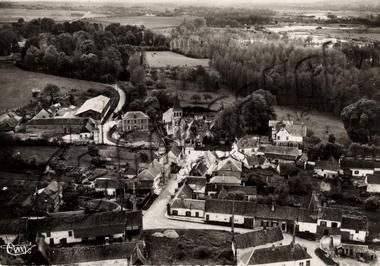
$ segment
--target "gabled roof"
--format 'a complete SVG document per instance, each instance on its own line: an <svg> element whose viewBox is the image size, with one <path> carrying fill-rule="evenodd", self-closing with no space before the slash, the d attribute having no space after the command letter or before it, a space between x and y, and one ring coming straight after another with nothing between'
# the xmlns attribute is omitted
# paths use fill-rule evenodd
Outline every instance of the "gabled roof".
<svg viewBox="0 0 380 266"><path fill-rule="evenodd" d="M300 154L300 150L296 147L278 146L268 145L266 146L260 146L259 150L265 153L266 157L270 158L271 159L284 159L295 160Z"/></svg>
<svg viewBox="0 0 380 266"><path fill-rule="evenodd" d="M342 220L342 209L323 207L325 208L321 208L318 214L318 218L324 220L341 222Z"/></svg>
<svg viewBox="0 0 380 266"><path fill-rule="evenodd" d="M170 206L172 208L185 209L189 209L200 210L204 211L205 207L205 202L204 200L188 199L181 199L177 198L173 200Z"/></svg>
<svg viewBox="0 0 380 266"><path fill-rule="evenodd" d="M235 215L240 215L245 216L254 217L256 212L256 204L255 202L247 201L233 201L229 200L211 199L207 199L205 203L205 212L215 213L228 214L232 214L233 210Z"/></svg>
<svg viewBox="0 0 380 266"><path fill-rule="evenodd" d="M303 247L298 244L290 244L290 245L270 247L268 248L256 249L253 253L249 262L249 265L269 264L274 263L284 262L311 259L311 257Z"/></svg>
<svg viewBox="0 0 380 266"><path fill-rule="evenodd" d="M299 222L312 223L316 223L317 221L318 216L318 212L312 210L306 209L300 209L299 212L298 220Z"/></svg>
<svg viewBox="0 0 380 266"><path fill-rule="evenodd" d="M322 160L316 161L314 168L317 169L321 169L331 171L338 171L339 169L339 164L335 159L335 158L331 156L328 160Z"/></svg>
<svg viewBox="0 0 380 266"><path fill-rule="evenodd" d="M191 175L198 176L202 176L207 172L208 168L203 160L200 160L197 164L193 166L190 172Z"/></svg>
<svg viewBox="0 0 380 266"><path fill-rule="evenodd" d="M303 137L306 136L306 127L303 125L295 124L291 124L293 125L280 125L276 126L277 128L277 133L282 130L285 130L290 134L288 135L297 136Z"/></svg>
<svg viewBox="0 0 380 266"><path fill-rule="evenodd" d="M177 198L190 199L192 198L193 194L193 190L191 188L188 184L184 183L180 188L177 193L176 196Z"/></svg>
<svg viewBox="0 0 380 266"><path fill-rule="evenodd" d="M209 183L218 184L241 184L241 180L238 178L234 176L215 176L210 179Z"/></svg>
<svg viewBox="0 0 380 266"><path fill-rule="evenodd" d="M216 171L234 171L241 172L242 170L242 163L234 159L230 158L227 158L219 162L217 167Z"/></svg>
<svg viewBox="0 0 380 266"><path fill-rule="evenodd" d="M274 205L261 204L257 204L256 209L256 214L255 216L263 219L282 220L296 221L300 213L300 209L295 207L286 206Z"/></svg>
<svg viewBox="0 0 380 266"><path fill-rule="evenodd" d="M360 216L343 216L342 219L342 223L341 228L344 229L348 229L364 231L368 231L368 222L366 217L364 216L358 217Z"/></svg>
<svg viewBox="0 0 380 266"><path fill-rule="evenodd" d="M380 172L376 172L373 174L368 174L367 177L367 184L380 184Z"/></svg>
<svg viewBox="0 0 380 266"><path fill-rule="evenodd" d="M170 150L177 158L181 153L181 151L182 151L180 147L176 145L173 145Z"/></svg>
<svg viewBox="0 0 380 266"><path fill-rule="evenodd" d="M147 119L150 117L144 113L140 111L130 111L126 113L125 113L122 118L123 119Z"/></svg>
<svg viewBox="0 0 380 266"><path fill-rule="evenodd" d="M90 110L98 113L102 113L104 109L110 100L111 99L107 97L102 95L100 95L93 98L86 100L82 105L76 112L76 115L78 115L85 112L90 111Z"/></svg>
<svg viewBox="0 0 380 266"><path fill-rule="evenodd" d="M41 119L50 118L50 113L44 109L42 109L31 119Z"/></svg>
<svg viewBox="0 0 380 266"><path fill-rule="evenodd" d="M254 247L283 240L283 235L280 227L271 227L273 228L262 229L242 234L239 234L235 236L235 247L238 249L243 249L251 247Z"/></svg>

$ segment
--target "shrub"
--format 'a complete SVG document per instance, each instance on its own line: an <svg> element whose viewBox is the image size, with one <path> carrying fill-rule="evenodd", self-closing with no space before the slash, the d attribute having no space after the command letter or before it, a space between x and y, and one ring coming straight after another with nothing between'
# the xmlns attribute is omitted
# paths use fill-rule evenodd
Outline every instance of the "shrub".
<svg viewBox="0 0 380 266"><path fill-rule="evenodd" d="M367 198L365 202L365 209L369 211L377 211L375 210L379 209L380 205L380 198L377 196L372 196L368 198Z"/></svg>
<svg viewBox="0 0 380 266"><path fill-rule="evenodd" d="M200 247L195 247L193 250L193 256L198 259L204 259L209 258L212 252L213 251L209 248L205 246L198 246Z"/></svg>

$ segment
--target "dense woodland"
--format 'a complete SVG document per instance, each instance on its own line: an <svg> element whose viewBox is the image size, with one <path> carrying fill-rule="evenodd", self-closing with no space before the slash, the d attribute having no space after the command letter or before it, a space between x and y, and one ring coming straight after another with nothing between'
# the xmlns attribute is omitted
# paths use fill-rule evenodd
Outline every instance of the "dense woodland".
<svg viewBox="0 0 380 266"><path fill-rule="evenodd" d="M17 42L25 38L26 42L22 49L20 66L29 70L45 72L75 78L108 82L113 77L124 80L128 79L131 74L127 67L130 56L143 47L147 49L154 47L154 49L167 49L169 44L167 38L162 35L154 33L141 27L131 26L122 26L118 24L110 24L103 29L102 24L91 23L80 21L57 23L53 19L43 18L25 22L21 19L16 23L3 26L0 32L0 55L7 55L12 51L17 49Z"/></svg>

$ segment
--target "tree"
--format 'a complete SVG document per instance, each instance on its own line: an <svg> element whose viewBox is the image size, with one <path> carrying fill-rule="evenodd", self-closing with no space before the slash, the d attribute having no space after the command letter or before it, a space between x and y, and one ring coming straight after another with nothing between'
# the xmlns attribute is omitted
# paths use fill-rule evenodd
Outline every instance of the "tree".
<svg viewBox="0 0 380 266"><path fill-rule="evenodd" d="M80 47L79 48L82 54L86 54L95 53L96 49L96 48L95 44L93 40L85 40L80 43Z"/></svg>
<svg viewBox="0 0 380 266"><path fill-rule="evenodd" d="M205 101L206 102L207 102L212 99L214 98L209 94L207 93L205 94L203 94L203 98Z"/></svg>
<svg viewBox="0 0 380 266"><path fill-rule="evenodd" d="M191 101L194 103L199 103L201 100L201 96L200 96L197 94L191 96Z"/></svg>
<svg viewBox="0 0 380 266"><path fill-rule="evenodd" d="M328 142L333 143L334 144L336 140L336 138L334 134L330 134L328 137Z"/></svg>
<svg viewBox="0 0 380 266"><path fill-rule="evenodd" d="M130 80L133 85L136 85L144 83L145 79L145 71L143 66L139 65L134 69L133 70L131 74Z"/></svg>
<svg viewBox="0 0 380 266"><path fill-rule="evenodd" d="M46 94L50 96L50 104L53 104L55 99L55 97L59 95L60 89L58 86L49 83L49 84L46 85L43 91L44 94Z"/></svg>
<svg viewBox="0 0 380 266"><path fill-rule="evenodd" d="M341 114L342 119L346 130L351 140L355 142L363 143L367 143L373 139L377 135L379 135L380 129L380 103L376 101L364 98L344 108Z"/></svg>
<svg viewBox="0 0 380 266"><path fill-rule="evenodd" d="M55 46L51 45L49 45L45 51L45 53L43 57L43 63L45 67L48 71L55 72L57 67L58 53L58 52Z"/></svg>
<svg viewBox="0 0 380 266"><path fill-rule="evenodd" d="M368 198L367 198L365 202L365 209L369 211L375 211L379 209L380 207L380 198L377 196L372 196Z"/></svg>

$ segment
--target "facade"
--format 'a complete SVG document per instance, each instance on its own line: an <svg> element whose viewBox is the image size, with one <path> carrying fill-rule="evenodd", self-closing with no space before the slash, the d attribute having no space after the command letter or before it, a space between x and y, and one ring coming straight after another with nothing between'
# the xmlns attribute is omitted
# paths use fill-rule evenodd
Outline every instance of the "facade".
<svg viewBox="0 0 380 266"><path fill-rule="evenodd" d="M107 178L99 178L95 179L95 191L102 192L104 192L104 194L107 198L112 199L116 199L116 191L119 187L119 181L115 179Z"/></svg>
<svg viewBox="0 0 380 266"><path fill-rule="evenodd" d="M167 135L171 136L175 135L180 126L180 122L183 116L183 112L181 107L180 106L176 106L169 109L165 112L163 114L162 122L163 122Z"/></svg>
<svg viewBox="0 0 380 266"><path fill-rule="evenodd" d="M374 174L368 174L365 179L365 183L367 184L367 188L366 191L370 193L380 193L380 172L374 172Z"/></svg>
<svg viewBox="0 0 380 266"><path fill-rule="evenodd" d="M76 111L75 115L79 117L87 118L91 118L95 120L102 120L103 118L107 113L110 108L111 103L111 99L103 95L100 95L93 98L86 100L78 110Z"/></svg>
<svg viewBox="0 0 380 266"><path fill-rule="evenodd" d="M90 128L96 128L93 120L88 118L84 118L78 117L72 118L56 117L54 118L32 119L25 124L26 132L29 133L37 133L56 134L61 135L76 134L80 134L83 128L83 127Z"/></svg>
<svg viewBox="0 0 380 266"><path fill-rule="evenodd" d="M340 168L339 167L339 163L332 157L331 157L327 160L321 160L316 162L314 167L314 171L318 176L326 178L333 178L338 177L339 172Z"/></svg>
<svg viewBox="0 0 380 266"><path fill-rule="evenodd" d="M168 205L168 215L175 216L195 217L199 218L197 217L203 218L204 216L205 204L205 200L187 199L180 198L176 198L169 204Z"/></svg>
<svg viewBox="0 0 380 266"><path fill-rule="evenodd" d="M259 148L259 152L263 152L268 160L273 163L288 163L295 164L298 158L302 155L302 151L296 147L278 146L269 145L265 146L262 146Z"/></svg>
<svg viewBox="0 0 380 266"><path fill-rule="evenodd" d="M297 147L303 144L303 139L306 135L306 126L302 124L298 125L293 123L293 121L269 121L269 125L272 129L272 135L271 133L272 140L275 145L282 146L292 146Z"/></svg>
<svg viewBox="0 0 380 266"><path fill-rule="evenodd" d="M255 227L260 226L266 228L276 227L280 227L283 232L292 231L294 227L295 222L298 218L301 210L299 208L287 206L279 206L274 204L270 205L264 204L256 204L255 223Z"/></svg>
<svg viewBox="0 0 380 266"><path fill-rule="evenodd" d="M149 117L144 113L140 111L130 111L123 115L122 119L119 124L119 127L125 132L134 130L143 131L149 131Z"/></svg>
<svg viewBox="0 0 380 266"><path fill-rule="evenodd" d="M342 239L344 241L350 241L365 242L368 234L368 222L366 217L364 216L361 217L357 216L347 216L345 214L342 218L342 229L341 227Z"/></svg>

